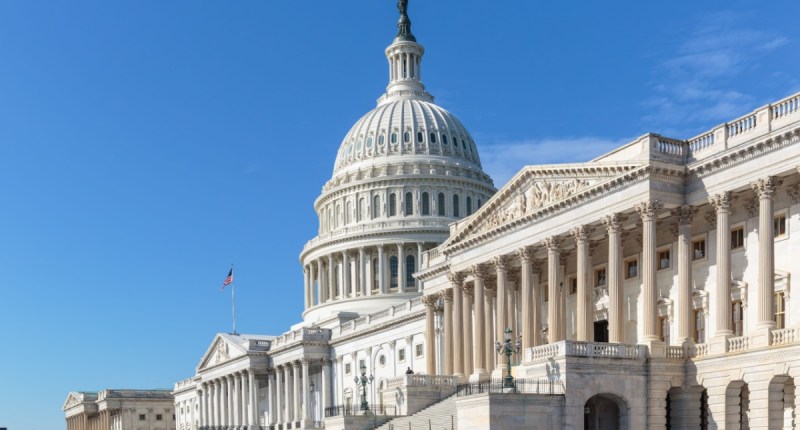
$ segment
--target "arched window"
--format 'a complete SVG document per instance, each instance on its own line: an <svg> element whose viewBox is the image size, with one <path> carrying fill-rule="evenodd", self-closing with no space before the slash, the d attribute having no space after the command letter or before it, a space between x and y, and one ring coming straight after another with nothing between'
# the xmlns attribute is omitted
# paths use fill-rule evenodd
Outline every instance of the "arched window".
<svg viewBox="0 0 800 430"><path fill-rule="evenodd" d="M378 218L380 215L380 197L376 195L376 196L373 197L372 216L373 219Z"/></svg>
<svg viewBox="0 0 800 430"><path fill-rule="evenodd" d="M458 194L457 196L455 193L452 197L453 211L453 216L456 217L460 217L459 198Z"/></svg>
<svg viewBox="0 0 800 430"><path fill-rule="evenodd" d="M393 193L389 195L389 209L388 207L389 212L388 216L393 217L391 216L396 216L396 195L397 194Z"/></svg>
<svg viewBox="0 0 800 430"><path fill-rule="evenodd" d="M407 192L406 194L405 192L405 204L404 202L405 210L405 216L409 216L413 215L413 195L411 192Z"/></svg>
<svg viewBox="0 0 800 430"><path fill-rule="evenodd" d="M418 131L417 134L417 142L420 143L423 141L424 136L422 131Z"/></svg>
<svg viewBox="0 0 800 430"><path fill-rule="evenodd" d="M390 288L396 289L398 286L398 260L397 256L392 256L389 258L390 272Z"/></svg>
<svg viewBox="0 0 800 430"><path fill-rule="evenodd" d="M405 284L406 287L414 287L415 285L413 274L416 270L415 263L415 257L412 255L408 255L406 258L405 271L406 269Z"/></svg>
<svg viewBox="0 0 800 430"><path fill-rule="evenodd" d="M438 209L437 209L439 217L440 216L445 216L445 197L444 193L439 193L438 195L437 202Z"/></svg>
<svg viewBox="0 0 800 430"><path fill-rule="evenodd" d="M346 206L345 220L345 224L350 224L352 221L352 203L351 201L347 201Z"/></svg>
<svg viewBox="0 0 800 430"><path fill-rule="evenodd" d="M365 202L364 197L360 198L358 202L356 222L361 221L366 218L365 213Z"/></svg>
<svg viewBox="0 0 800 430"><path fill-rule="evenodd" d="M472 200L470 196L467 196L466 199L466 215L468 216L472 214Z"/></svg>
<svg viewBox="0 0 800 430"><path fill-rule="evenodd" d="M430 215L430 202L429 195L426 191L422 193L421 204L422 208L421 211L421 215Z"/></svg>
<svg viewBox="0 0 800 430"><path fill-rule="evenodd" d="M379 288L379 280L378 259L373 257L372 262L372 290L378 290Z"/></svg>
<svg viewBox="0 0 800 430"><path fill-rule="evenodd" d="M430 135L430 142L432 143L436 143L436 137L435 133L431 132Z"/></svg>
<svg viewBox="0 0 800 430"><path fill-rule="evenodd" d="M481 200L479 199L478 198L477 205L477 209L481 209L480 208L482 204Z"/></svg>

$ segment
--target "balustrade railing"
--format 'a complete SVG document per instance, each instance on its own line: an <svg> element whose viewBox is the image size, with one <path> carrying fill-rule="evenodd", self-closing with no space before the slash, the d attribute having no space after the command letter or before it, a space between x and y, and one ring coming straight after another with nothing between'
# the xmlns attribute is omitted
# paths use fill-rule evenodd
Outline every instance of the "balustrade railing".
<svg viewBox="0 0 800 430"><path fill-rule="evenodd" d="M562 381L558 380L551 380L542 378L534 379L529 379L515 378L511 387L506 385L504 379L494 379L482 381L458 384L456 388L457 397L463 397L487 393L516 393L531 394L554 395L564 395L564 386Z"/></svg>
<svg viewBox="0 0 800 430"><path fill-rule="evenodd" d="M711 131L691 139L688 141L689 151L692 153L699 152L714 145L715 138L713 130Z"/></svg>
<svg viewBox="0 0 800 430"><path fill-rule="evenodd" d="M681 359L686 358L687 355L683 346L666 346L666 357L673 359Z"/></svg>
<svg viewBox="0 0 800 430"><path fill-rule="evenodd" d="M772 113L772 119L778 119L793 113L797 112L800 108L800 94L796 94L771 105Z"/></svg>
<svg viewBox="0 0 800 430"><path fill-rule="evenodd" d="M353 404L351 405L338 405L325 408L325 418L331 417L344 416L365 415L365 411L361 409L360 404ZM369 405L368 409L368 413L376 415L389 415L393 416L396 415L396 406L378 405Z"/></svg>
<svg viewBox="0 0 800 430"><path fill-rule="evenodd" d="M772 331L772 338L771 345L781 345L788 344L796 342L800 342L800 328L788 328L786 329L778 329Z"/></svg>
<svg viewBox="0 0 800 430"><path fill-rule="evenodd" d="M727 348L728 352L738 352L747 350L749 348L750 340L748 336L742 336L738 337L732 337L727 339Z"/></svg>
<svg viewBox="0 0 800 430"><path fill-rule="evenodd" d="M590 357L624 359L639 359L645 357L645 346L598 342L566 341L562 341L551 344L530 348L526 355L527 361L538 361L560 356L579 357Z"/></svg>

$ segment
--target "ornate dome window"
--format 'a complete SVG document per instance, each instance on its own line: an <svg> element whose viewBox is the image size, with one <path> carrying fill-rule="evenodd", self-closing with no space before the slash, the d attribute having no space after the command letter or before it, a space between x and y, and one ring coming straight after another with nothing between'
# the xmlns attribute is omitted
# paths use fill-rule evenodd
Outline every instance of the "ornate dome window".
<svg viewBox="0 0 800 430"><path fill-rule="evenodd" d="M421 204L422 208L421 211L421 215L430 215L430 200L429 195L426 191L422 193Z"/></svg>
<svg viewBox="0 0 800 430"><path fill-rule="evenodd" d="M442 143L446 145L448 144L448 142L447 135L443 134L442 137Z"/></svg>
<svg viewBox="0 0 800 430"><path fill-rule="evenodd" d="M406 131L403 135L403 139L404 143L408 143L410 140L410 133Z"/></svg>
<svg viewBox="0 0 800 430"><path fill-rule="evenodd" d="M407 192L406 194L405 192L405 216L409 216L413 215L413 196L411 192Z"/></svg>
<svg viewBox="0 0 800 430"><path fill-rule="evenodd" d="M432 132L430 134L430 142L432 143L436 143L436 134Z"/></svg>
<svg viewBox="0 0 800 430"><path fill-rule="evenodd" d="M439 193L437 198L438 214L440 216L445 216L445 197L444 193Z"/></svg>
<svg viewBox="0 0 800 430"><path fill-rule="evenodd" d="M456 193L452 196L453 212L453 216L456 217L460 217L459 203L459 197Z"/></svg>
<svg viewBox="0 0 800 430"><path fill-rule="evenodd" d="M424 135L422 131L418 131L417 134L417 141L418 143L422 143L423 141Z"/></svg>
<svg viewBox="0 0 800 430"><path fill-rule="evenodd" d="M392 193L389 197L389 212L388 216L392 217L397 215L396 193Z"/></svg>
<svg viewBox="0 0 800 430"><path fill-rule="evenodd" d="M466 214L467 216L472 215L472 200L470 196L467 196L466 199Z"/></svg>
<svg viewBox="0 0 800 430"><path fill-rule="evenodd" d="M390 140L392 144L398 143L397 142L397 134L396 132L391 134L391 138Z"/></svg>

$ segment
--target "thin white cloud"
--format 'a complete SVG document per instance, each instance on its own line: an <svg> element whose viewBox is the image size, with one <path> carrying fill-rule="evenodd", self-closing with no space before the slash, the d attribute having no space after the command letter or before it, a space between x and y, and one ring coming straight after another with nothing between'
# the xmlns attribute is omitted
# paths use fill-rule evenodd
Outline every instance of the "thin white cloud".
<svg viewBox="0 0 800 430"><path fill-rule="evenodd" d="M494 179L495 186L500 188L513 176L526 165L585 162L628 142L628 140L618 140L596 137L577 137L571 138L531 139L514 141L498 142L481 145L481 159L484 170Z"/></svg>
<svg viewBox="0 0 800 430"><path fill-rule="evenodd" d="M654 95L642 102L649 112L643 120L658 124L695 123L705 123L729 120L751 108L757 101L755 97L729 87L733 79L757 68L762 57L779 49L787 44L787 38L773 32L746 28L747 18L732 12L720 12L695 24L695 28L687 34L686 39L679 43L674 55L662 60L656 70L657 83L653 87Z"/></svg>

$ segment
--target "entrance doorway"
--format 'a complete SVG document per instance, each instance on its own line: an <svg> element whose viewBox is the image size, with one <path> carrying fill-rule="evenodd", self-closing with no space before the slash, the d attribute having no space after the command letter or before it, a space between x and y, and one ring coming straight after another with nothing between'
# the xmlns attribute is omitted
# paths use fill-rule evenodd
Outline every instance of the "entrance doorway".
<svg viewBox="0 0 800 430"><path fill-rule="evenodd" d="M612 394L600 394L594 396L587 401L584 408L584 430L627 430L628 426L627 403L621 398Z"/></svg>
<svg viewBox="0 0 800 430"><path fill-rule="evenodd" d="M594 342L605 342L607 343L609 339L608 320L594 321Z"/></svg>

